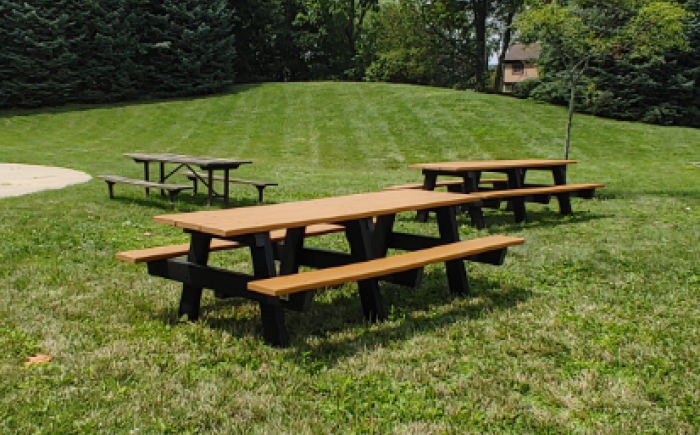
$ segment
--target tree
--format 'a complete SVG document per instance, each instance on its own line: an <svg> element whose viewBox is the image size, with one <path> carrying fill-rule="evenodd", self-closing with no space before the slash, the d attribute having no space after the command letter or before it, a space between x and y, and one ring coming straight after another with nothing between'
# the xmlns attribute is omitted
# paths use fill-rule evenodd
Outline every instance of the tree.
<svg viewBox="0 0 700 435"><path fill-rule="evenodd" d="M377 11L379 7L379 0L301 0L302 11L298 14L295 24L305 30L306 34L302 41L312 62L317 59L324 63L327 75L342 75L355 79L361 77L362 68L355 64L358 46L358 42L364 35L365 20L372 11Z"/></svg>
<svg viewBox="0 0 700 435"><path fill-rule="evenodd" d="M688 47L684 34L684 21L690 16L683 8L669 1L638 0L530 0L525 11L516 19L515 28L522 33L522 42L539 42L561 60L565 68L569 89L569 107L564 146L563 159L569 159L570 137L577 86L581 78L587 71L591 62L596 60L651 56L668 50Z"/></svg>
<svg viewBox="0 0 700 435"><path fill-rule="evenodd" d="M496 23L497 31L499 34L499 40L498 63L493 88L493 92L498 93L502 91L503 85L503 73L505 56L511 44L512 36L512 25L516 15L522 8L523 4L523 0L502 0L496 9L494 22Z"/></svg>

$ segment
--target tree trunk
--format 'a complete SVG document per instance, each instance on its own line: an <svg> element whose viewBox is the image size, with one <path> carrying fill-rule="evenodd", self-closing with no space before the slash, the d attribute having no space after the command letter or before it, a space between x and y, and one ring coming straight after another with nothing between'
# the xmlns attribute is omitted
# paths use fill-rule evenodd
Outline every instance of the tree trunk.
<svg viewBox="0 0 700 435"><path fill-rule="evenodd" d="M501 42L501 48L498 59L498 65L497 67L494 85L493 92L498 93L503 92L504 66L504 59L510 44L512 31L510 27L513 21L516 12L514 11L508 13L505 23L506 27Z"/></svg>
<svg viewBox="0 0 700 435"><path fill-rule="evenodd" d="M349 4L348 13L348 26L346 29L346 33L350 58L350 59L354 58L355 54L355 41L356 37L355 32L355 23L356 7L355 0L350 0Z"/></svg>
<svg viewBox="0 0 700 435"><path fill-rule="evenodd" d="M476 50L476 84L475 88L480 91L485 89L485 79L487 71L486 35L486 22L488 14L488 6L489 2L486 0L474 0L472 4L474 17Z"/></svg>
<svg viewBox="0 0 700 435"><path fill-rule="evenodd" d="M568 115L566 130L563 159L566 160L568 159L570 144L570 135L575 104L575 96L576 92L577 80L572 79L570 82L571 87L570 91L570 95Z"/></svg>

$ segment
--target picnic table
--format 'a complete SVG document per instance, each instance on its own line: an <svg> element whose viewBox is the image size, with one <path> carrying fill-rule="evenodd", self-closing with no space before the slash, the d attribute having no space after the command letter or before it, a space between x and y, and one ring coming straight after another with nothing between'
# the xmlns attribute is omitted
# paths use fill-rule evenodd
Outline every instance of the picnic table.
<svg viewBox="0 0 700 435"><path fill-rule="evenodd" d="M576 160L557 160L527 159L525 160L501 160L463 161L413 164L409 168L422 170L424 176L423 189L431 191L435 189L438 176L460 177L463 181L463 191L469 193L483 191L484 187L480 187L480 180L483 172L505 173L507 177L507 190L553 186L540 184L525 184L525 177L528 171L548 171L552 174L554 186L566 185L566 169L568 165L577 164ZM524 220L525 212L524 198L516 198L511 203L517 221ZM571 208L568 194L559 197L561 214L571 214ZM427 220L427 212L420 211L416 220L423 222Z"/></svg>
<svg viewBox="0 0 700 435"><path fill-rule="evenodd" d="M154 216L155 222L181 228L191 236L186 260L171 258L176 252L163 247L169 254L155 248L117 254L117 258L134 263L147 262L149 274L183 283L178 315L187 315L190 320L198 319L202 289L208 288L225 297L241 297L259 302L264 336L268 343L283 346L289 344L283 309L306 311L310 305L313 294L312 290L345 282L358 282L363 313L369 321L385 319L385 312L377 280L417 286L423 265L445 261L449 288L454 293L468 293L468 287L464 259L497 265L502 264L507 247L522 243L522 239L503 236L496 236L460 242L456 216L456 206L479 200L474 195L415 191L385 191L242 208ZM250 248L253 271L252 275L207 266L209 254L222 243L231 243ZM427 209L436 210L439 238L394 231L396 213ZM304 242L310 230L321 225L331 226L345 232L350 253L305 247ZM387 258L390 247L413 252ZM310 266L321 270L299 273L300 266ZM317 234L332 232L325 229Z"/></svg>
<svg viewBox="0 0 700 435"><path fill-rule="evenodd" d="M144 181L150 181L150 172L149 163L159 163L159 183L162 184L175 173L184 167L208 188L208 205L211 205L214 197L223 197L225 206L229 205L229 192L230 170L234 170L244 164L251 164L253 161L245 160L238 160L222 159L171 154L167 153L159 154L133 153L126 153L124 156L144 165ZM223 179L224 193L219 195L214 189L214 179ZM178 166L166 174L165 164L174 164ZM199 167L202 171L206 171L206 177L201 176L198 172L193 169L194 166ZM214 171L223 171L221 178L214 175ZM145 187L147 196L149 192L149 187Z"/></svg>

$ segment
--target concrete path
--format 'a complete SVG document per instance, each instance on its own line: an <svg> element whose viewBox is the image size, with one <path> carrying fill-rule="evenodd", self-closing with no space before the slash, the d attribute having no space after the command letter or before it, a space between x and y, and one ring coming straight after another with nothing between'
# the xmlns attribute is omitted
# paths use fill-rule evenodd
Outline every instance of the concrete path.
<svg viewBox="0 0 700 435"><path fill-rule="evenodd" d="M7 197L24 195L50 189L60 189L70 185L82 183L89 181L92 177L85 173L68 169L56 167L34 165L14 164L10 164L0 163L0 198Z"/></svg>

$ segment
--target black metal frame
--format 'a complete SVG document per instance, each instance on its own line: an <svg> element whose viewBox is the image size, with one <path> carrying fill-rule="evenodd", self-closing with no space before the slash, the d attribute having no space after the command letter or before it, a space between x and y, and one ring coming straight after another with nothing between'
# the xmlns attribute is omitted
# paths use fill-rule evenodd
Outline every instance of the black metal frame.
<svg viewBox="0 0 700 435"><path fill-rule="evenodd" d="M289 336L285 323L284 310L308 311L315 291L311 290L292 295L288 298L274 297L247 290L247 284L251 281L277 276L276 260L279 262L279 275L296 274L301 265L322 268L344 265L384 257L390 248L412 251L459 241L456 206L448 206L435 209L440 237L434 237L394 232L395 214L379 216L375 224L370 217L342 222L351 253L337 252L303 246L305 228L289 228L283 242L275 244L271 240L268 232L228 238L247 245L250 249L254 275L244 274L207 266L212 235L187 230L191 235L190 250L186 260L176 259L160 260L148 263L149 274L183 283L178 316L186 315L190 321L198 320L202 292L204 288L213 290L219 295L226 297L242 297L259 303L264 338L267 343L278 346L288 346ZM386 312L378 284L380 280L415 287L420 284L423 267L409 271L374 279L358 281L361 304L364 316L370 323L386 319ZM503 249L446 262L447 277L450 291L457 294L467 294L469 289L464 260L501 265L507 249Z"/></svg>
<svg viewBox="0 0 700 435"><path fill-rule="evenodd" d="M557 165L557 166L512 168L508 169L491 169L487 171L476 170L472 171L454 171L423 169L424 181L422 190L434 190L438 176L462 177L464 181L461 187L461 193L470 193L480 191L495 190L493 189L479 189L479 183L482 172L489 172L506 173L508 181L507 189L520 189L524 187L544 187L548 185L536 184L525 184L525 176L528 170L552 171L554 185L566 185L566 165ZM513 212L516 223L524 222L526 218L525 202L549 203L551 195L533 195L526 197L513 197L508 200L508 210ZM468 204L463 207L469 214L473 225L478 228L484 228L483 216L480 207L497 207L501 204L499 200ZM572 214L570 199L573 195L569 192L556 194L562 216ZM416 216L416 222L427 222L428 210L420 210ZM453 186L451 191L456 192L460 186Z"/></svg>
<svg viewBox="0 0 700 435"><path fill-rule="evenodd" d="M171 171L166 175L165 172L165 164L170 162L155 161L138 159L133 160L138 163L143 163L144 167L144 181L150 181L150 162L159 163L159 183L163 183L183 167L195 174L197 180L202 182L206 186L208 191L207 198L207 204L212 206L213 198L223 198L225 207L229 207L229 188L230 170L236 170L241 164L232 165L228 165L224 167L220 166L192 165L186 163L172 162L178 165L175 169ZM223 194L219 194L214 188L213 172L221 169L224 173ZM199 166L200 170L206 171L208 175L206 180L199 176L196 170L191 166ZM195 186L193 192L195 195L197 192L197 182L195 181ZM145 196L149 195L149 188L145 188ZM161 195L164 195L164 191L161 189Z"/></svg>

